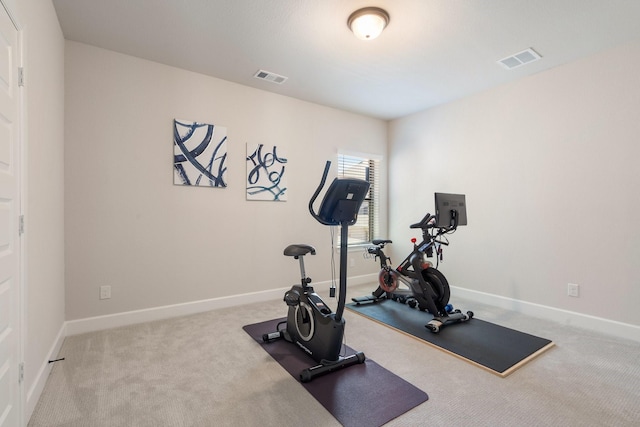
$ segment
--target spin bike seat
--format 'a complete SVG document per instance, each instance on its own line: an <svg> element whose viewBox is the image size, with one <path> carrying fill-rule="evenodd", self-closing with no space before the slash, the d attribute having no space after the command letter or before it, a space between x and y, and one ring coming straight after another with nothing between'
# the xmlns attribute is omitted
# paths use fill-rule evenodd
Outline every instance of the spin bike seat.
<svg viewBox="0 0 640 427"><path fill-rule="evenodd" d="M312 255L316 254L315 248L312 246L304 244L292 244L284 249L284 255L287 256L295 256L293 257L303 256L309 253Z"/></svg>
<svg viewBox="0 0 640 427"><path fill-rule="evenodd" d="M392 241L391 240L375 239L373 241L372 239L372 244L377 245L375 246L382 244L392 243Z"/></svg>

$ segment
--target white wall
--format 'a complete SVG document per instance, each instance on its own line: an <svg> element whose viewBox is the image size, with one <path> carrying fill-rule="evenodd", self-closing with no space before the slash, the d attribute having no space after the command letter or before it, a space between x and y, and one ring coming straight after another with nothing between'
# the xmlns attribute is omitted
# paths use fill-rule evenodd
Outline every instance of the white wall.
<svg viewBox="0 0 640 427"><path fill-rule="evenodd" d="M24 184L25 230L24 240L25 250L25 302L24 326L25 330L25 389L27 401L27 416L31 413L36 403L50 367L46 362L60 342L59 338L64 326L64 175L63 171L64 113L64 41L51 1L21 0L12 9L22 28L24 40L25 96L25 180Z"/></svg>
<svg viewBox="0 0 640 427"><path fill-rule="evenodd" d="M640 43L607 51L443 106L391 122L389 155L390 229L396 260L409 249L410 224L419 220L426 211L433 211L434 191L466 193L469 223L450 238L452 245L445 250L442 268L451 285L640 326L640 312L637 307L640 296L640 193L639 189L640 127ZM580 284L580 298L567 297L568 282Z"/></svg>
<svg viewBox="0 0 640 427"><path fill-rule="evenodd" d="M65 131L66 317L70 320L286 287L299 281L298 264L281 253L289 243L310 243L318 248L318 255L307 262L307 272L316 282L330 279L330 249L329 228L318 224L309 214L306 206L321 176L325 160L334 159L338 149L386 154L387 124L383 121L336 110L74 42L66 41L66 98ZM174 118L201 121L228 128L228 188L222 189L173 186L172 161L173 155L172 122ZM288 160L289 200L281 203L246 201L244 191L246 143L275 144ZM375 264L356 253L351 275L374 273ZM112 299L98 300L100 285L112 286Z"/></svg>

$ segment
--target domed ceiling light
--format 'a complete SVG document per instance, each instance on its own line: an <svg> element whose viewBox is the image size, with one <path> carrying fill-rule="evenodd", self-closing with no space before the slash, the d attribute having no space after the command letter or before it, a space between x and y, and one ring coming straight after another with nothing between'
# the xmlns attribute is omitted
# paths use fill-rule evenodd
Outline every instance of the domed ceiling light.
<svg viewBox="0 0 640 427"><path fill-rule="evenodd" d="M367 7L355 11L349 16L347 24L357 38L364 40L372 40L379 36L388 24L390 19L388 13L383 9L375 7Z"/></svg>

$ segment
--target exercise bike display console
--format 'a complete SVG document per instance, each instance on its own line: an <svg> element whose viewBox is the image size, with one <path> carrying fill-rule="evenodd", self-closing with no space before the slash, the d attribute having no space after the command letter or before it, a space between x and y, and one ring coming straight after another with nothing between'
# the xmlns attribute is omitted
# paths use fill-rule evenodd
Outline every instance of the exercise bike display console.
<svg viewBox="0 0 640 427"><path fill-rule="evenodd" d="M315 256L315 248L305 244L293 244L284 249L284 255L293 257L299 261L301 277L300 284L293 285L291 289L285 293L284 300L288 307L288 311L285 329L279 329L272 333L263 335L263 341L268 342L282 338L297 345L300 349L311 356L318 364L302 371L299 377L302 382L307 382L318 376L365 361L365 354L360 352L347 356L341 355L345 324L343 314L345 306L347 281L347 257L348 227L356 222L359 209L369 189L369 183L363 180L348 178L336 178L328 188L316 214L313 204L324 186L331 162L327 161L320 184L314 193L309 203L309 210L312 216L323 225L340 226L341 231L340 250L340 276L337 308L335 314L310 285L311 279L305 275L304 256L310 254Z"/></svg>
<svg viewBox="0 0 640 427"><path fill-rule="evenodd" d="M371 295L351 299L357 304L377 303L386 299L408 304L412 308L418 307L422 311L428 311L435 317L424 326L432 332L438 333L444 325L469 321L475 315L471 310L464 313L448 304L450 296L450 288L446 277L427 259L436 255L437 259L442 259L442 247L449 244L445 235L452 233L460 226L467 224L467 217L465 196L460 194L435 193L436 215L426 214L420 222L410 225L410 229L422 229L422 241L417 244L417 239L413 238L413 250L395 269L391 265L391 259L383 252L384 246L393 242L389 240L372 240L373 246L367 248L367 253L373 255L375 259L380 259L379 286ZM400 283L406 285L405 289L399 288Z"/></svg>

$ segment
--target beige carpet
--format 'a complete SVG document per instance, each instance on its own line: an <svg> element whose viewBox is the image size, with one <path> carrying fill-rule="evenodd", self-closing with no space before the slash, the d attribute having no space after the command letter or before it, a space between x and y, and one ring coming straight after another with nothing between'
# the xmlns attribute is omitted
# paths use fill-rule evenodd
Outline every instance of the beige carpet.
<svg viewBox="0 0 640 427"><path fill-rule="evenodd" d="M55 364L40 400L29 423L29 427L174 426L339 426L338 422L242 330L242 326L286 315L286 304L277 300L267 304L256 304L70 337L66 339L59 356L66 359ZM388 426L640 426L640 343L623 340L458 299L451 298L456 306L473 310L478 318L553 340L557 346L506 378L501 378L356 314L345 311L348 345L362 351L381 365L428 393L431 399L391 422ZM371 289L361 286L350 290L350 296L366 294Z"/></svg>

